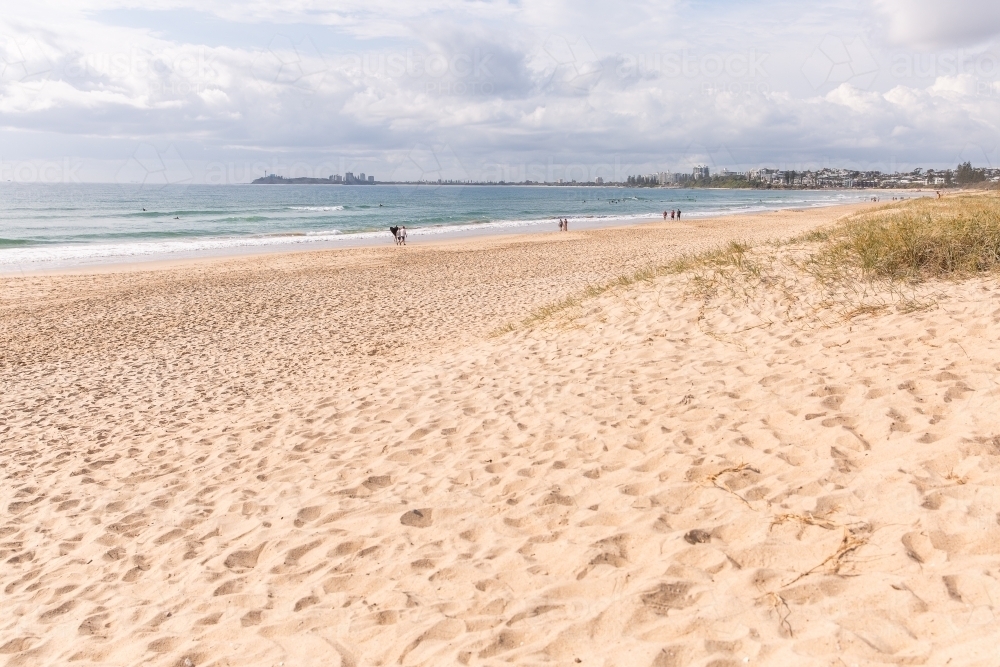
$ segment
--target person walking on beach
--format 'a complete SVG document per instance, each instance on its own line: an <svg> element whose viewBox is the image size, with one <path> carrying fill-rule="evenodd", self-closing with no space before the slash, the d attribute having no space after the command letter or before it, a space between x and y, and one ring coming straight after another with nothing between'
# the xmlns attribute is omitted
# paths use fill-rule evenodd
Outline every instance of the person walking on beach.
<svg viewBox="0 0 1000 667"><path fill-rule="evenodd" d="M664 211L663 214L663 219L666 220L667 218L667 211Z"/></svg>
<svg viewBox="0 0 1000 667"><path fill-rule="evenodd" d="M569 224L568 218L563 220L563 231L567 231L568 233L568 222Z"/></svg>
<svg viewBox="0 0 1000 667"><path fill-rule="evenodd" d="M389 226L389 230L392 234L395 242L398 246L399 242L399 238L398 236L399 230L399 226Z"/></svg>
<svg viewBox="0 0 1000 667"><path fill-rule="evenodd" d="M398 234L398 243L401 245L406 245L406 235L407 235L405 226L400 226Z"/></svg>
<svg viewBox="0 0 1000 667"><path fill-rule="evenodd" d="M681 217L681 211L679 208L677 211L677 219L680 219Z"/></svg>

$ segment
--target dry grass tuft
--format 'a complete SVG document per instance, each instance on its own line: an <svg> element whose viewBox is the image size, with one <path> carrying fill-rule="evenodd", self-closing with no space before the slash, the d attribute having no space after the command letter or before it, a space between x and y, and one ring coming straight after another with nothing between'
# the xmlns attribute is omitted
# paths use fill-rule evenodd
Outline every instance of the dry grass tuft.
<svg viewBox="0 0 1000 667"><path fill-rule="evenodd" d="M672 273L677 274L710 271L726 271L733 269L759 276L760 270L749 258L750 244L738 241L732 241L720 248L695 255L687 255L679 258L661 269L661 273Z"/></svg>
<svg viewBox="0 0 1000 667"><path fill-rule="evenodd" d="M606 283L593 285L589 285L577 296L568 297L560 301L549 304L533 311L519 323L508 323L490 333L490 337L497 337L516 330L520 327L530 327L545 321L562 312L581 305L587 299L602 295L615 288L627 287L642 281L649 281L665 273L665 267L651 267L641 269L630 275L623 274Z"/></svg>
<svg viewBox="0 0 1000 667"><path fill-rule="evenodd" d="M916 281L932 278L965 277L978 273L1000 269L1000 197L985 195L967 195L940 200L922 199L883 207L854 215L832 229L814 233L801 240L822 242L822 246L814 256L812 268L818 277L841 277L845 272L858 273L867 280Z"/></svg>

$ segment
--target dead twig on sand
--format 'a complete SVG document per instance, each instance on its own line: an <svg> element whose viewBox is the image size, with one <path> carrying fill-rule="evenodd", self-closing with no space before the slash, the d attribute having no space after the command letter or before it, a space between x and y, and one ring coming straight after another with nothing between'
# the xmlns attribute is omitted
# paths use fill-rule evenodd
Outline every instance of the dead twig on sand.
<svg viewBox="0 0 1000 667"><path fill-rule="evenodd" d="M739 465L734 467L727 468L711 475L707 479L713 486L730 494L737 498L753 510L753 506L747 500L727 487L718 483L718 479L723 475L730 473L739 473L748 470L757 474L761 474L759 470L745 463Z"/></svg>
<svg viewBox="0 0 1000 667"><path fill-rule="evenodd" d="M848 554L856 550L867 543L867 537L858 537L855 533L844 527L844 534L840 545L836 551L814 567L800 574L790 581L780 587L786 588L811 575L826 567L828 564L833 563L832 573L837 573L842 565L841 560Z"/></svg>
<svg viewBox="0 0 1000 667"><path fill-rule="evenodd" d="M769 592L757 600L765 601L770 604L771 608L777 613L779 621L779 627L783 628L787 632L789 637L794 637L794 632L788 620L792 611L784 598L778 594L773 592Z"/></svg>
<svg viewBox="0 0 1000 667"><path fill-rule="evenodd" d="M777 516L772 522L771 526L777 525L793 521L804 524L816 526L830 530L834 530L838 528L844 529L845 527L841 524L836 523L823 518L810 515L792 514L790 513Z"/></svg>

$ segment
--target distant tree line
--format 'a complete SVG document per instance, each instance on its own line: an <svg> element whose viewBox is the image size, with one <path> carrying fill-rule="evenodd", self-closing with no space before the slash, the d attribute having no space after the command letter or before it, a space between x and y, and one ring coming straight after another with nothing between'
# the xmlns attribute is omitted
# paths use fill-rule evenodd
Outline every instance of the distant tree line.
<svg viewBox="0 0 1000 667"><path fill-rule="evenodd" d="M959 165L956 170L954 180L957 184L961 185L979 183L988 180L984 169L974 169L969 161Z"/></svg>
<svg viewBox="0 0 1000 667"><path fill-rule="evenodd" d="M660 185L656 176L644 176L640 175L638 176L628 176L627 181L627 185L637 187L647 187Z"/></svg>

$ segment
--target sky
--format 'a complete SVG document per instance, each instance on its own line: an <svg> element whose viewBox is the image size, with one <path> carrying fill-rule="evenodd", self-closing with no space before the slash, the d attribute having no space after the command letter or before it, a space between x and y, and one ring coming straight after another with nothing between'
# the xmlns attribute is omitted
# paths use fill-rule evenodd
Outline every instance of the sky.
<svg viewBox="0 0 1000 667"><path fill-rule="evenodd" d="M366 172L379 180L448 179L475 180L619 180L628 175L663 171L688 172L696 165L740 171L760 167L802 170L830 167L888 171L950 167L962 162L1000 168L1000 4L994 0L833 0L821 3L779 0L642 1L388 0L186 1L9 0L0 14L0 182L98 182L244 183L267 172L293 177Z"/></svg>

